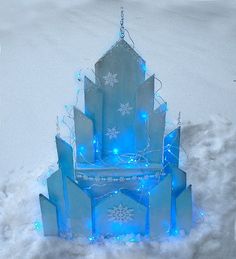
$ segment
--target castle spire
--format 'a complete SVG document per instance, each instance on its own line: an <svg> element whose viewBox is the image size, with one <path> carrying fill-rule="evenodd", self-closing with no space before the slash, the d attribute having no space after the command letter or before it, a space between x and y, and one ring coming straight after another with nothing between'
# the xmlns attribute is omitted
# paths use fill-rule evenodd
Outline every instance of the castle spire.
<svg viewBox="0 0 236 259"><path fill-rule="evenodd" d="M124 9L125 8L121 7L121 13L120 28L120 39L124 39L125 35L124 20Z"/></svg>

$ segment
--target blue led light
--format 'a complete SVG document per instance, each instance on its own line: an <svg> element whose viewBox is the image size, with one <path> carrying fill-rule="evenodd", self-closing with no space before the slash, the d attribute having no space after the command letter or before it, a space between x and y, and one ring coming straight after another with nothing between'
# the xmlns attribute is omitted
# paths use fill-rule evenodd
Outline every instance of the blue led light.
<svg viewBox="0 0 236 259"><path fill-rule="evenodd" d="M132 238L128 241L133 242L139 242L134 238Z"/></svg>
<svg viewBox="0 0 236 259"><path fill-rule="evenodd" d="M204 217L205 216L204 212L201 211L200 214L201 217Z"/></svg>
<svg viewBox="0 0 236 259"><path fill-rule="evenodd" d="M141 112L141 114L140 114L142 119L146 120L148 118L148 114L145 112Z"/></svg>
<svg viewBox="0 0 236 259"><path fill-rule="evenodd" d="M176 235L176 237L179 233L179 232L176 228L174 231L174 235Z"/></svg>
<svg viewBox="0 0 236 259"><path fill-rule="evenodd" d="M78 73L76 73L76 77L78 81L81 81L81 75L78 71Z"/></svg>
<svg viewBox="0 0 236 259"><path fill-rule="evenodd" d="M141 66L142 69L145 73L147 70L147 68L145 63L142 63Z"/></svg>
<svg viewBox="0 0 236 259"><path fill-rule="evenodd" d="M129 164L135 162L136 162L136 159L135 161L132 157L131 160L130 158L128 162Z"/></svg>
<svg viewBox="0 0 236 259"><path fill-rule="evenodd" d="M82 154L83 152L84 154L85 148L84 146L79 146L78 150L80 151L78 152Z"/></svg>
<svg viewBox="0 0 236 259"><path fill-rule="evenodd" d="M39 221L35 221L34 223L34 227L36 231L41 231L42 229L42 223Z"/></svg>
<svg viewBox="0 0 236 259"><path fill-rule="evenodd" d="M113 149L113 154L117 155L119 152L120 151L116 148Z"/></svg>
<svg viewBox="0 0 236 259"><path fill-rule="evenodd" d="M93 237L89 237L89 239L88 237L89 241L94 241L96 239Z"/></svg>
<svg viewBox="0 0 236 259"><path fill-rule="evenodd" d="M173 230L172 228L169 232L171 236L179 236L179 230L175 228Z"/></svg>

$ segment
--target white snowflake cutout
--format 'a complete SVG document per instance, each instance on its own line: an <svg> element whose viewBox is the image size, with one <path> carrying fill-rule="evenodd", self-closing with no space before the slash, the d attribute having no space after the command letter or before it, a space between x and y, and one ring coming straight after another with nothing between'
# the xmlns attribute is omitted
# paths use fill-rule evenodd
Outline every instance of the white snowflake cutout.
<svg viewBox="0 0 236 259"><path fill-rule="evenodd" d="M130 114L130 111L134 108L130 106L129 102L125 104L120 103L120 108L118 110L121 114L122 116Z"/></svg>
<svg viewBox="0 0 236 259"><path fill-rule="evenodd" d="M117 131L117 130L114 126L113 128L109 128L107 129L107 133L105 135L109 137L109 139L116 139L119 133L119 131Z"/></svg>
<svg viewBox="0 0 236 259"><path fill-rule="evenodd" d="M114 87L114 84L117 83L118 83L118 81L116 77L117 77L117 74L113 74L109 72L108 73L105 77L104 75L103 77L105 81L105 85L110 85L108 86Z"/></svg>
<svg viewBox="0 0 236 259"><path fill-rule="evenodd" d="M122 224L123 223L129 222L129 221L133 220L134 214L134 210L131 208L126 207L121 204L120 204L117 206L112 207L114 208L108 209L108 220L110 221L117 222Z"/></svg>

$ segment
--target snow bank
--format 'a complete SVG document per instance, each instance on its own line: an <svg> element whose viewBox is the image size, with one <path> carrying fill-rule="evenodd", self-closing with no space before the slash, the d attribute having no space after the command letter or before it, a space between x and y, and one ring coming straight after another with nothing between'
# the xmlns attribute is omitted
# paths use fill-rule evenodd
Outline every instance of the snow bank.
<svg viewBox="0 0 236 259"><path fill-rule="evenodd" d="M235 254L235 232L234 228L236 211L236 141L236 129L229 122L218 117L208 123L196 125L189 124L183 127L182 134L182 148L186 151L182 153L182 167L188 174L188 183L193 184L194 214L194 227L189 236L180 236L160 243L143 241L138 243L113 240L109 240L96 244L90 244L87 240L81 239L68 241L57 238L46 238L42 234L38 196L40 192L46 194L45 178L55 168L49 168L48 173L41 173L46 166L42 166L35 170L30 170L23 167L10 171L1 182L0 187L0 258L28 259L35 258L99 258L103 259L120 258L135 258L139 259L150 258L177 258L181 259L198 258L233 258Z"/></svg>

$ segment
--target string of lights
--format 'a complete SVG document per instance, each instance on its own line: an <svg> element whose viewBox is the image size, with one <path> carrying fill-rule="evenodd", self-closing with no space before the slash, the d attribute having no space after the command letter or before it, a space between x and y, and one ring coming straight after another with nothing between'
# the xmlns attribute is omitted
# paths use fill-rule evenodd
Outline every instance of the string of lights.
<svg viewBox="0 0 236 259"><path fill-rule="evenodd" d="M142 162L144 161L148 167L149 162L146 156L147 154L160 152L162 149L156 150L149 150L150 145L149 126L149 117L146 113L141 115L144 121L146 130L147 139L147 143L144 149L140 150L135 153L126 153L120 154L118 149L114 149L110 151L110 155L115 155L116 159L115 167L126 162L129 164ZM74 125L70 125L68 123L65 118L70 119L71 123L73 124L73 106L65 106L66 110L66 114L62 117L62 122L68 130L69 134L68 138L70 143L73 147L74 151L76 148L75 143L76 145L74 129ZM77 152L82 158L86 164L95 167L97 166L96 162L92 163L86 160L83 155L81 151ZM101 155L96 159L105 166L109 166L112 165L100 157ZM162 85L155 91L155 95L156 96L163 86L161 81L155 75L155 79ZM77 106L79 101L79 96L80 90L78 87L76 98L75 106ZM98 145L98 141L94 138L95 149L98 154L98 150L99 152ZM162 102L161 104L156 97L155 98L159 105L165 103L164 99L159 95L157 96L161 98ZM97 82L101 82L101 79L96 75L94 70L91 70L94 74L97 79ZM76 150L74 153L74 158L76 158ZM79 82L83 82L83 79L80 79ZM96 87L102 87L100 84ZM57 130L59 123L57 121ZM80 73L81 76L81 70ZM165 112L165 110L162 111ZM113 163L114 166L114 160Z"/></svg>
<svg viewBox="0 0 236 259"><path fill-rule="evenodd" d="M179 148L173 146L174 140L168 145L163 147L163 149L150 150L149 120L149 114L141 114L141 116L145 124L145 133L147 140L146 146L141 150L140 150L135 153L126 153L120 154L119 150L116 148L110 151L111 156L113 156L113 160L108 163L106 159L102 158L101 153L98 142L95 136L93 141L95 152L100 154L96 158L95 163L92 163L87 160L83 154L83 150L77 151L77 155L78 155L83 159L84 163L93 168L97 168L101 167L100 163L101 164L106 167L119 167L124 164L133 165L138 165L143 162L148 169L150 163L147 157L148 154L155 153L159 153L164 150L164 152L169 152L174 158L178 159L172 151L174 147L175 148ZM102 188L106 186L106 184L98 185L94 183L111 182L130 182L137 181L138 183L136 189L139 193L139 203L146 197L148 192L145 190L143 181L154 180L158 183L160 181L161 177L165 175L165 167L169 165L164 163L164 167L160 170L154 173L142 173L142 175L126 176L89 176L85 174L87 173L76 172L75 178L78 180L83 178L83 181L88 181L92 183L89 187L84 187L85 190L89 191L96 187ZM73 126L70 126L66 121L66 116L73 123L73 107L68 108L66 106L66 114L62 120L63 124L68 128L69 134L70 143L73 147L74 161L76 161L76 145L75 136ZM161 80L154 76L155 81L156 81L161 85L154 93L154 106L160 106L166 103L163 98L159 95L159 91L162 89L163 85ZM102 88L102 81L92 68L92 72L96 79L97 84L99 84L94 87ZM106 192L105 196L109 196L119 193L120 189L107 193ZM79 105L78 104L80 89L77 90L75 106ZM83 83L84 80L81 77L81 72L80 70L78 81L79 83ZM125 29L129 37L133 44L134 49L134 43L127 29ZM150 76L145 65L144 69L148 77ZM163 112L166 112L167 108L168 107L164 107ZM180 117L178 120L178 124L179 126ZM58 127L58 120L57 122L57 129ZM99 196L98 198L103 198Z"/></svg>

